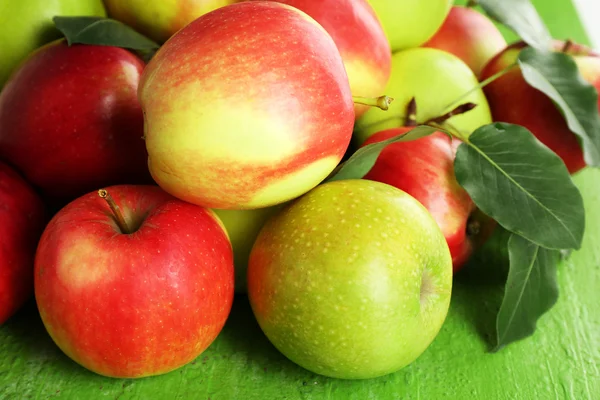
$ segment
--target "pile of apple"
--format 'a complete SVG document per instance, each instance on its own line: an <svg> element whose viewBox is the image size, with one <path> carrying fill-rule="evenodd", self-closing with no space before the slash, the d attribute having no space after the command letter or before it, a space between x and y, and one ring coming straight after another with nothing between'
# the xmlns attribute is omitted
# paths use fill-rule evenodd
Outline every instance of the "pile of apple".
<svg viewBox="0 0 600 400"><path fill-rule="evenodd" d="M551 101L525 84L518 68L481 90L478 82L497 73L515 60L520 44L508 46L492 22L474 9L452 6L452 1L344 0L213 1L192 10L168 1L149 4L125 0L104 0L109 15L163 44L147 64L132 51L113 46L71 45L61 38L9 59L11 73L0 94L0 323L7 321L33 293L45 328L62 351L85 368L110 377L139 377L166 373L193 361L216 339L229 315L235 292L247 293L256 319L269 340L291 360L314 373L343 378L370 378L394 372L414 361L436 337L448 312L453 276L492 232L496 223L480 211L455 178L453 163L459 141L441 133L387 146L364 179L331 180L350 154L365 146L404 134L422 123L447 123L465 133L497 120L523 125L564 159L571 173L585 167L580 145ZM591 82L600 82L593 60L579 47L573 49L585 62L582 71ZM90 0L88 9L75 12L104 16ZM526 108L512 102L515 96L529 103Z"/></svg>

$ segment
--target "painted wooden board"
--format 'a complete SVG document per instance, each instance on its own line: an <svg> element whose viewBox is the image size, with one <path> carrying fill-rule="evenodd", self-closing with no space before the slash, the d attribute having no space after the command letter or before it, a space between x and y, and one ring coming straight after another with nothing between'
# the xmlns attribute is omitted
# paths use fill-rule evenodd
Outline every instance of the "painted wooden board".
<svg viewBox="0 0 600 400"><path fill-rule="evenodd" d="M484 400L533 399L600 399L600 244L600 171L585 170L575 178L584 195L587 213L587 229L582 250L574 254L559 267L560 300L555 308L540 320L538 332L532 337L511 346L498 353L490 353L486 337L493 332L494 315L498 307L502 288L492 267L492 260L485 260L456 279L449 316L437 339L416 362L399 372L381 378L363 381L344 381L317 376L291 363L268 342L254 320L246 298L242 296L236 298L233 311L225 328L213 345L192 364L166 375L136 380L124 380L105 378L86 371L62 354L47 335L32 303L0 329L0 399L164 399L259 400L282 399L295 400L346 399L350 400L385 399L480 399ZM571 37L582 42L587 41L570 3L557 0L537 0L537 5L557 38Z"/></svg>

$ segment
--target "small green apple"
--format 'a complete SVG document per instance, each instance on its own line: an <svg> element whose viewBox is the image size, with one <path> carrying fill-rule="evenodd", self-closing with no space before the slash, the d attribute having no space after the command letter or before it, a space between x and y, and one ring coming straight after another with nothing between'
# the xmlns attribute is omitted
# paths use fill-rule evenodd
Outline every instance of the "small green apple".
<svg viewBox="0 0 600 400"><path fill-rule="evenodd" d="M12 0L0 2L0 42L2 46L0 57L0 88L4 85L14 68L33 50L60 37L59 31L55 29L52 20L53 16L105 16L105 11L101 0Z"/></svg>
<svg viewBox="0 0 600 400"><path fill-rule="evenodd" d="M422 354L437 335L446 317L450 301L452 282L452 260L444 237L434 219L418 201L404 192L389 185L367 180L345 180L322 184L293 202L268 221L260 233L251 253L248 272L248 292L251 306L261 328L273 345L292 361L315 373L345 379L360 379L381 376L398 370L409 364Z"/></svg>
<svg viewBox="0 0 600 400"><path fill-rule="evenodd" d="M137 0L104 0L109 16L128 24L141 33L160 43L164 42L179 30L200 16L221 7L232 4L241 0L167 0L159 1Z"/></svg>
<svg viewBox="0 0 600 400"><path fill-rule="evenodd" d="M448 14L453 3L453 0L429 0L425 1L405 0L368 0L378 16L390 43L393 51L397 51L420 46L432 37L440 27Z"/></svg>
<svg viewBox="0 0 600 400"><path fill-rule="evenodd" d="M361 145L368 137L380 131L403 126L406 118L406 108L413 96L418 104L416 118L418 123L422 123L451 111L454 107L468 102L476 104L476 108L466 113L454 116L447 120L448 125L467 135L481 126L492 122L489 106L482 89L476 89L480 82L469 67L460 59L454 55L441 50L428 48L417 48L396 53L392 57L392 74L384 93L394 99L388 110L370 109L358 120L355 127L354 138L357 145ZM453 103L460 99L457 105Z"/></svg>
<svg viewBox="0 0 600 400"><path fill-rule="evenodd" d="M276 214L282 208L283 204L275 206L251 210L229 210L213 209L223 224L229 236L232 246L234 255L235 275L235 289L236 293L247 293L247 269L249 256L253 245L260 231L269 218Z"/></svg>

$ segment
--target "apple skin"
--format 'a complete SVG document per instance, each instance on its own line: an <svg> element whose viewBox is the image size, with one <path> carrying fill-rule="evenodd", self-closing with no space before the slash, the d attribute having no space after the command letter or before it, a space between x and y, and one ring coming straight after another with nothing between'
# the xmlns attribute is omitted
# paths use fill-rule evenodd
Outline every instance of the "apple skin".
<svg viewBox="0 0 600 400"><path fill-rule="evenodd" d="M0 62L0 90L14 69L34 50L45 44L61 37L60 32L54 28L52 17L57 16L92 16L105 17L106 13L101 0L32 0L18 1L9 0L2 3L0 15L0 41L2 48Z"/></svg>
<svg viewBox="0 0 600 400"><path fill-rule="evenodd" d="M220 219L226 229L232 245L234 255L235 275L235 292L243 294L247 293L247 272L249 256L254 243L260 231L266 222L282 208L284 204L269 207L251 210L226 210L212 209Z"/></svg>
<svg viewBox="0 0 600 400"><path fill-rule="evenodd" d="M367 0L277 0L275 1L295 7L306 13L317 21L332 37L342 57L348 76L351 90L353 95L366 98L378 97L385 94L384 90L389 79L391 71L391 48L377 16ZM362 105L355 105L355 112L358 119L369 107Z"/></svg>
<svg viewBox="0 0 600 400"><path fill-rule="evenodd" d="M35 296L42 320L50 336L63 352L82 366L98 374L111 377L134 378L167 373L192 361L212 343L223 327L232 306L234 291L233 255L226 232L212 211L176 199L155 186L119 185L107 188L130 226L139 227L133 234L123 234L105 201L95 192L83 196L70 203L53 217L42 235L35 258Z"/></svg>
<svg viewBox="0 0 600 400"><path fill-rule="evenodd" d="M38 241L45 225L46 219L45 207L38 195L33 189L19 174L6 164L0 162L0 226L0 325L13 315L30 297L33 292L33 279L34 257Z"/></svg>
<svg viewBox="0 0 600 400"><path fill-rule="evenodd" d="M218 9L197 19L177 33L157 52L144 71L140 85L139 96L145 115L145 132L149 169L154 179L164 190L181 199L210 208L225 209L255 209L279 204L302 195L320 183L337 165L342 158L350 142L354 123L354 105L343 61L331 37L316 21L300 10L280 3L260 1L239 3Z"/></svg>
<svg viewBox="0 0 600 400"><path fill-rule="evenodd" d="M390 144L382 151L373 167L364 178L388 184L404 191L419 201L430 213L438 224L445 237L452 257L454 273L458 272L470 257L479 242L474 240L468 233L468 224L476 207L468 194L457 182L454 171L455 148L461 143L455 139L451 140L445 133L437 132L433 134L417 140ZM410 131L411 127L403 127L380 132L372 136L365 142L363 146L383 141ZM488 233L486 229L479 231Z"/></svg>
<svg viewBox="0 0 600 400"><path fill-rule="evenodd" d="M564 117L551 99L541 92L527 84L519 67L512 69L504 75L486 86L484 90L489 102L494 120L521 125L528 129L543 143L561 157L571 174L575 174L586 166L581 146L576 135L570 131ZM600 91L600 56L584 46L574 44L567 53L572 55L583 78ZM501 71L516 61L519 54L527 45L521 41L508 47L489 62L482 72L481 79L484 80ZM558 52L564 46L564 42L556 41L553 49ZM600 113L600 99L597 107Z"/></svg>
<svg viewBox="0 0 600 400"><path fill-rule="evenodd" d="M163 43L179 30L197 18L220 7L235 3L240 0L173 0L159 1L133 0L104 0L108 15L112 18L119 20L132 27L141 33L158 42Z"/></svg>
<svg viewBox="0 0 600 400"><path fill-rule="evenodd" d="M63 39L46 45L32 53L9 80L0 95L0 157L11 164L25 176L27 180L41 191L46 200L63 205L79 196L107 185L129 183L150 183L151 179L146 165L147 155L143 139L143 114L137 98L137 89L144 63L130 52L117 47L78 45L69 47Z"/></svg>
<svg viewBox="0 0 600 400"><path fill-rule="evenodd" d="M469 67L461 60L452 54L441 50L428 48L416 48L392 54L392 74L384 93L394 99L388 111L373 109L366 112L357 122L354 134L355 145L360 146L370 136L380 131L404 126L407 106L412 98L415 98L418 105L417 114L417 123L423 123L432 118L441 116L453 108L449 106L467 92L478 86L479 82ZM481 126L492 122L489 106L482 90L476 90L461 100L456 106L469 102L477 104L476 108L467 113L450 118L447 122L467 136Z"/></svg>
<svg viewBox="0 0 600 400"><path fill-rule="evenodd" d="M373 378L394 372L409 364L422 354L437 335L447 315L452 288L452 260L444 236L427 210L414 198L402 191L386 184L367 180L344 180L324 183L293 202L269 221L261 231L251 253L248 272L248 293L251 306L261 328L275 347L291 360L312 372L336 378L351 379Z"/></svg>
<svg viewBox="0 0 600 400"><path fill-rule="evenodd" d="M455 55L465 62L472 70L476 76L480 75L483 68L494 56L506 48L507 43L504 37L491 20L481 13L469 7L454 6L441 27L436 33L423 47L435 48L446 51Z"/></svg>
<svg viewBox="0 0 600 400"><path fill-rule="evenodd" d="M432 37L442 24L448 14L453 3L453 0L429 0L425 1L405 0L368 0L378 16L394 52L420 46Z"/></svg>

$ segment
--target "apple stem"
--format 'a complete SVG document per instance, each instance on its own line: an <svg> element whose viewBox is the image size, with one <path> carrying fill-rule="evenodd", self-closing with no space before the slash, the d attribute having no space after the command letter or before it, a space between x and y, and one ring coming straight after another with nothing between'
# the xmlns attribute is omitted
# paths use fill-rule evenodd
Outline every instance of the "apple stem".
<svg viewBox="0 0 600 400"><path fill-rule="evenodd" d="M366 105L367 106L380 108L382 110L387 111L391 102L393 101L393 98L384 95L377 98L367 98L363 97L353 96L353 102L356 104Z"/></svg>
<svg viewBox="0 0 600 400"><path fill-rule="evenodd" d="M406 113L406 117L404 125L406 127L413 127L417 126L417 105L415 97L413 97L410 101L407 107Z"/></svg>
<svg viewBox="0 0 600 400"><path fill-rule="evenodd" d="M460 105L451 111L441 116L427 120L426 124L434 123L435 124L442 124L446 121L454 116L462 114L472 110L478 106L474 103L466 103L461 105Z"/></svg>
<svg viewBox="0 0 600 400"><path fill-rule="evenodd" d="M477 6L478 4L478 0L470 0L466 3L466 7L468 8L472 8Z"/></svg>
<svg viewBox="0 0 600 400"><path fill-rule="evenodd" d="M114 200L108 191L104 189L100 189L97 194L106 201L110 208L113 214L120 229L124 234L128 234L132 233L119 207Z"/></svg>
<svg viewBox="0 0 600 400"><path fill-rule="evenodd" d="M571 49L574 44L574 42L570 39L568 39L564 44L563 49L562 47L562 52L564 53L568 53L570 49Z"/></svg>

